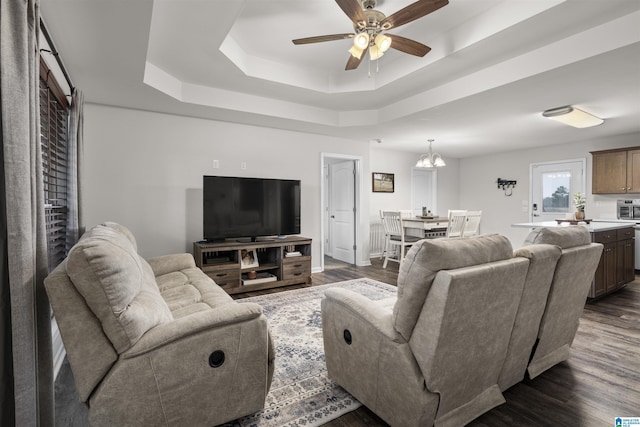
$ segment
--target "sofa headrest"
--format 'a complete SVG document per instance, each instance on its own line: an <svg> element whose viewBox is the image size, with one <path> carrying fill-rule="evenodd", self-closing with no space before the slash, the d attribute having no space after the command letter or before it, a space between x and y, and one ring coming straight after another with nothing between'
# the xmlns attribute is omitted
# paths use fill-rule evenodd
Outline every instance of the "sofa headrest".
<svg viewBox="0 0 640 427"><path fill-rule="evenodd" d="M135 251L137 251L137 245L136 240L134 236L130 230L126 227L118 223L114 222L106 222L100 225L110 228L123 235L131 242Z"/></svg>
<svg viewBox="0 0 640 427"><path fill-rule="evenodd" d="M535 229L531 231L525 240L524 245L543 243L559 246L560 248L565 249L583 245L587 245L591 243L591 237L589 232L584 226L568 226L564 227L547 227Z"/></svg>
<svg viewBox="0 0 640 427"><path fill-rule="evenodd" d="M459 239L426 239L412 245L400 269L398 280L397 301L393 309L395 329L402 334L405 339L409 339L419 316L426 297L437 273L441 270L450 270L513 258L513 250L510 241L504 236L495 234Z"/></svg>
<svg viewBox="0 0 640 427"><path fill-rule="evenodd" d="M127 234L115 226L99 225L85 233L69 253L67 261L67 272L77 290L85 299L89 307L100 321L104 331L118 353L125 351L135 344L143 334L153 327L174 319L157 286L152 269L146 261L136 253L134 243Z"/></svg>

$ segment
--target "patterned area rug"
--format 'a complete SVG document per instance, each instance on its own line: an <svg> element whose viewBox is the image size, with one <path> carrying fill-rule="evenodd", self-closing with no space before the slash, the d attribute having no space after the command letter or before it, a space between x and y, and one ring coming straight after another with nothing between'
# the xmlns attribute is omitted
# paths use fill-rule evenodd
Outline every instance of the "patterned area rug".
<svg viewBox="0 0 640 427"><path fill-rule="evenodd" d="M276 349L275 371L270 391L266 399L265 408L261 411L228 424L227 426L251 427L299 426L310 427L319 426L361 406L359 402L327 377L323 345L320 303L326 289L333 287L345 288L364 295L373 300L379 300L396 295L396 287L377 281L364 278L243 299L237 302L254 302L262 305L264 314L268 318Z"/></svg>

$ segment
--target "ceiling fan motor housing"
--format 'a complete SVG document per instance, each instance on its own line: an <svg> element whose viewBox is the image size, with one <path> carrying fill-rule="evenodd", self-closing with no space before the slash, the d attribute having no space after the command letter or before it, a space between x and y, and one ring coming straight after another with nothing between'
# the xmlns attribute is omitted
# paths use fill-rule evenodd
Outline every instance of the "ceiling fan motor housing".
<svg viewBox="0 0 640 427"><path fill-rule="evenodd" d="M354 25L354 30L357 32L368 32L370 36L375 37L382 29L380 24L386 17L383 13L376 10L370 9L366 9L363 11L366 17L366 22L358 22L357 25Z"/></svg>

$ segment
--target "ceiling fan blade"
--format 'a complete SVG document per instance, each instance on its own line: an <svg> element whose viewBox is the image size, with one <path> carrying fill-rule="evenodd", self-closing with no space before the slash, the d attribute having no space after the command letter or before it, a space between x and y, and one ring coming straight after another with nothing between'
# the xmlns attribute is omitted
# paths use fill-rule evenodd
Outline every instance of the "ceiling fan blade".
<svg viewBox="0 0 640 427"><path fill-rule="evenodd" d="M357 68L360 64L367 54L368 48L363 51L363 52L360 58L354 57L353 55L349 55L349 58L346 65L345 70L353 70Z"/></svg>
<svg viewBox="0 0 640 427"><path fill-rule="evenodd" d="M420 18L448 4L449 0L419 0L385 18L380 24L383 29L385 30L403 25Z"/></svg>
<svg viewBox="0 0 640 427"><path fill-rule="evenodd" d="M413 55L421 57L425 56L431 49L431 48L423 44L413 40L400 36L387 33L385 34L390 37L392 41L390 47L403 52Z"/></svg>
<svg viewBox="0 0 640 427"><path fill-rule="evenodd" d="M292 40L293 43L297 45L314 43L323 42L351 38L355 37L353 33L347 33L343 34L338 34L318 36L296 39Z"/></svg>
<svg viewBox="0 0 640 427"><path fill-rule="evenodd" d="M353 22L355 25L359 22L366 21L366 17L363 10L359 0L336 0L336 2L343 11Z"/></svg>

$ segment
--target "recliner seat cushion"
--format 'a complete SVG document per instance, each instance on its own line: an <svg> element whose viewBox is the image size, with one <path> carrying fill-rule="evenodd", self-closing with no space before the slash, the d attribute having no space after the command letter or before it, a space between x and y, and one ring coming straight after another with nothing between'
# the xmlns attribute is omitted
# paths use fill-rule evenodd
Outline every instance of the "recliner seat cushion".
<svg viewBox="0 0 640 427"><path fill-rule="evenodd" d="M405 339L409 340L421 311L422 307L436 275L440 270L449 270L513 258L513 251L510 241L504 236L494 234L475 237L458 239L425 239L413 245L410 249L400 269L397 283L398 288L397 301L393 309L394 323L395 328Z"/></svg>
<svg viewBox="0 0 640 427"><path fill-rule="evenodd" d="M84 298L89 306L101 323L104 331L118 353L124 352L137 342L143 334L152 328L173 319L170 309L162 297L156 283L152 269L146 261L137 254L134 244L126 235L109 226L99 225L88 231L69 253L67 264L67 272L77 290Z"/></svg>

